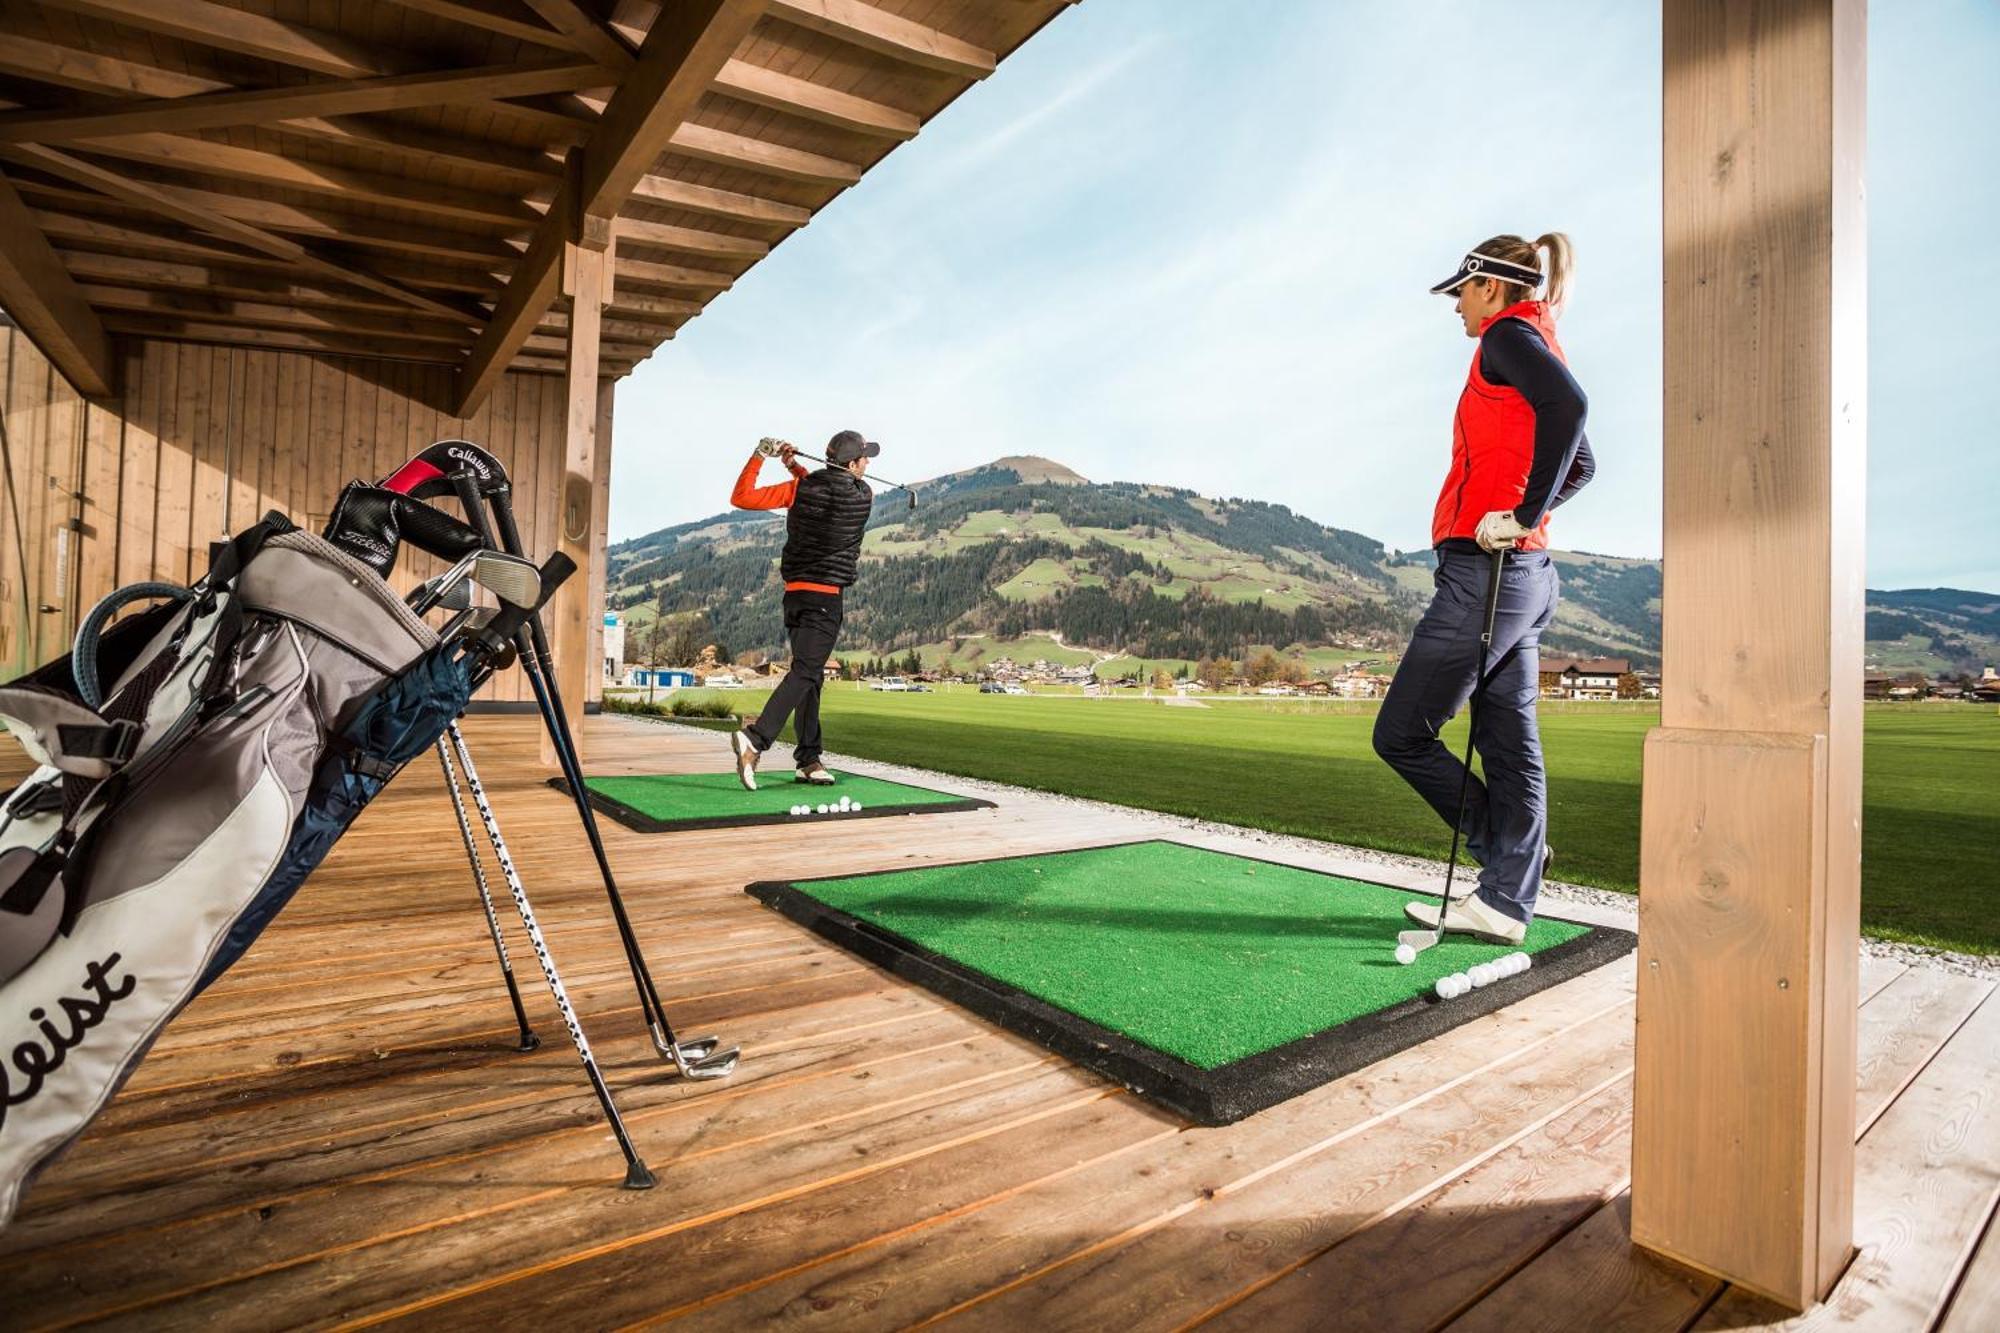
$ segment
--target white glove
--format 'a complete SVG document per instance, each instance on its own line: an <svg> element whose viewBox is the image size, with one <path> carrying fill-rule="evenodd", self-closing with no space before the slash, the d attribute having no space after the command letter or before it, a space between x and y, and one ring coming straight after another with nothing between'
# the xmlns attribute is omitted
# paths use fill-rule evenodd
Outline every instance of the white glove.
<svg viewBox="0 0 2000 1333"><path fill-rule="evenodd" d="M756 453L760 456L768 458L778 457L785 442L773 437L763 437L756 446Z"/></svg>
<svg viewBox="0 0 2000 1333"><path fill-rule="evenodd" d="M1482 549L1491 552L1512 546L1516 540L1529 535L1530 530L1520 524L1512 510L1500 510L1487 513L1480 521L1475 532L1475 539Z"/></svg>

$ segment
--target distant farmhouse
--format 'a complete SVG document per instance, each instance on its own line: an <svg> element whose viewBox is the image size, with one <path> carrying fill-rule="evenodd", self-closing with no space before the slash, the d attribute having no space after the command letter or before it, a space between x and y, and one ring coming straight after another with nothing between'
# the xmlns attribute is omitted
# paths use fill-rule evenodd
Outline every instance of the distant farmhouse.
<svg viewBox="0 0 2000 1333"><path fill-rule="evenodd" d="M1540 666L1540 688L1542 697L1553 699L1591 700L1634 699L1643 697L1643 687L1627 658L1554 658L1543 660Z"/></svg>

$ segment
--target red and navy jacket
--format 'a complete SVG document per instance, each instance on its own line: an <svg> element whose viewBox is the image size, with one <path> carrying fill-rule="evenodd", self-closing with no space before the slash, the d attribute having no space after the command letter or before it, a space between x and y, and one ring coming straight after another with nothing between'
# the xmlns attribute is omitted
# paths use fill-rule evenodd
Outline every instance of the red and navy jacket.
<svg viewBox="0 0 2000 1333"><path fill-rule="evenodd" d="M1594 462L1583 428L1588 401L1567 367L1546 302L1522 301L1504 308L1480 324L1479 340L1454 417L1452 461L1433 514L1432 545L1456 539L1471 540L1481 519L1490 511L1511 510L1529 533L1515 542L1517 550L1545 550L1549 512L1583 488L1594 474Z"/></svg>
<svg viewBox="0 0 2000 1333"><path fill-rule="evenodd" d="M812 473L794 461L790 480L767 486L756 485L762 456L753 454L740 475L730 497L736 508L766 510L787 509L787 540L779 563L786 591L838 595L855 580L862 537L872 509L872 493L866 483L844 468L827 467Z"/></svg>

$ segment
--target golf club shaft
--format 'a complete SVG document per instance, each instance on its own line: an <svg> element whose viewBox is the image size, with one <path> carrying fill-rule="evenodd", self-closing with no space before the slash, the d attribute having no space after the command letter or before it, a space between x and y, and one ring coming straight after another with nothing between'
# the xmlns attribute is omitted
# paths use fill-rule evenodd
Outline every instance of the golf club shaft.
<svg viewBox="0 0 2000 1333"><path fill-rule="evenodd" d="M649 1025L669 1044L677 1044L615 881L589 799L565 709L554 685L552 656L539 614L530 617L519 641L521 664L543 718L597 863ZM495 491L489 494L494 526L503 550L518 555L522 545L506 491Z"/></svg>
<svg viewBox="0 0 2000 1333"><path fill-rule="evenodd" d="M902 490L914 500L915 494L911 487L884 478L865 474L863 479L892 489ZM793 446L793 451L796 456L829 466L833 466L827 459Z"/></svg>
<svg viewBox="0 0 2000 1333"><path fill-rule="evenodd" d="M1488 680L1487 664L1497 619L1497 609L1507 550L1503 548L1493 553L1475 681L1468 707L1468 736L1456 816L1453 822L1453 836L1443 900L1434 937L1441 940L1452 901L1452 891L1471 779L1471 765L1477 733L1478 716Z"/></svg>
<svg viewBox="0 0 2000 1333"><path fill-rule="evenodd" d="M519 1028L519 1049L526 1052L540 1045L529 1024L486 879L469 818L466 811L458 775L451 759L447 739L441 735L435 744L493 944L496 950L506 988Z"/></svg>
<svg viewBox="0 0 2000 1333"><path fill-rule="evenodd" d="M597 1064L551 956L478 775L462 733L454 721L446 730L488 837L557 1008L627 1164L627 1188L650 1188L655 1179L636 1151Z"/></svg>

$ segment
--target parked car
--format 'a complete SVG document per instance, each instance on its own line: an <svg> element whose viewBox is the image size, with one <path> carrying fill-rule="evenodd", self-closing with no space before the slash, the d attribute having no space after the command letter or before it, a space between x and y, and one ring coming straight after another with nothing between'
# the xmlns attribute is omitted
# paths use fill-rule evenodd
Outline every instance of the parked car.
<svg viewBox="0 0 2000 1333"><path fill-rule="evenodd" d="M1031 692L1024 685L1009 683L1002 687L1002 692L1011 695L1027 695Z"/></svg>
<svg viewBox="0 0 2000 1333"><path fill-rule="evenodd" d="M883 677L872 683L870 687L874 691L895 692L909 692L912 687L905 677L892 675Z"/></svg>
<svg viewBox="0 0 2000 1333"><path fill-rule="evenodd" d="M979 683L978 692L984 694L1002 694L1006 693L1006 687L999 682L987 681Z"/></svg>

